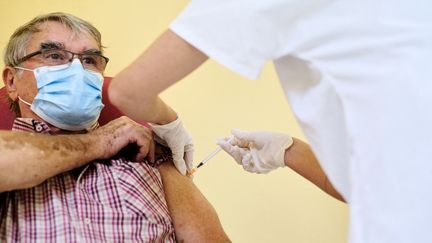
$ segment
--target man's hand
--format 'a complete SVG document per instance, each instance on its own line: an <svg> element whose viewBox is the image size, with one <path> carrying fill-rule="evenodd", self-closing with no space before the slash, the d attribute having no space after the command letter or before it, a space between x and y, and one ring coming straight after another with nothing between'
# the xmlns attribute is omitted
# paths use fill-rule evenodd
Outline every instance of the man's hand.
<svg viewBox="0 0 432 243"><path fill-rule="evenodd" d="M242 165L245 170L254 173L267 173L277 168L285 166L284 160L285 150L293 144L293 140L291 136L285 134L269 132L247 132L236 129L232 129L233 139L227 140L219 140L217 143L229 154L235 159L238 164Z"/></svg>
<svg viewBox="0 0 432 243"><path fill-rule="evenodd" d="M105 159L110 158L116 154L130 143L135 143L139 149L135 159L142 162L146 156L152 162L154 162L154 153L155 147L151 130L137 123L126 117L121 117L89 133L83 134L55 135L56 136L33 133L13 131L0 131L0 192L33 187L41 183L47 179L59 174L77 168L97 159Z"/></svg>
<svg viewBox="0 0 432 243"><path fill-rule="evenodd" d="M182 123L179 117L177 119L168 124L162 125L158 125L152 124L153 130L158 137L164 141L157 141L160 142L165 142L167 146L171 149L172 153L173 161L176 167L182 175L186 175L186 171L192 171L193 167L193 143L191 135L187 132Z"/></svg>
<svg viewBox="0 0 432 243"><path fill-rule="evenodd" d="M129 144L135 143L138 147L139 151L133 160L142 161L147 157L152 162L154 162L154 156L155 146L151 129L137 123L126 116L121 117L116 119L97 129L89 135L96 136L99 143L98 145L102 151L100 159L107 159L117 154L118 152Z"/></svg>

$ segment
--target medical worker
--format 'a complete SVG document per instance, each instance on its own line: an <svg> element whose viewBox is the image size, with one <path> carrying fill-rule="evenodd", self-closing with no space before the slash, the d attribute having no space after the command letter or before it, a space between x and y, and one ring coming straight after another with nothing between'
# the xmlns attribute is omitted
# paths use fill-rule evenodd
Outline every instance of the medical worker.
<svg viewBox="0 0 432 243"><path fill-rule="evenodd" d="M192 141L175 112L160 99L157 95L198 67L209 57L238 73L252 79L257 78L266 61L273 61L287 98L318 160L334 186L349 204L350 216L349 243L408 243L432 242L432 61L432 2L428 0L362 0L329 1L322 0L195 0L190 3L165 33L148 48L142 55L115 78L110 89L111 100L127 114L153 123L156 134L165 139L175 154L177 167L181 170L190 169ZM265 172L280 166L280 156L290 145L278 133L234 132L235 141L231 143L220 141L221 145L250 172Z"/></svg>

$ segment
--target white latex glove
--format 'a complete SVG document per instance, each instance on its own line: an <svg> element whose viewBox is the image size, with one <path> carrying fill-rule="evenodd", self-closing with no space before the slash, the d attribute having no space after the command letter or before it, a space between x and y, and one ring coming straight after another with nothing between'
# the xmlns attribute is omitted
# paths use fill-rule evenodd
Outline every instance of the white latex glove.
<svg viewBox="0 0 432 243"><path fill-rule="evenodd" d="M238 164L242 165L245 170L251 172L261 174L267 173L277 168L285 166L284 160L285 150L290 147L293 143L292 137L286 134L262 131L263 132L248 132L237 129L232 130L233 139L229 143L228 139L221 139L217 141L218 145L235 159Z"/></svg>
<svg viewBox="0 0 432 243"><path fill-rule="evenodd" d="M186 175L186 171L192 171L193 167L193 141L191 135L187 131L183 125L179 117L177 119L170 123L162 125L151 124L154 132L158 136L154 138L156 141L161 142L160 139L163 140L162 143L167 145L171 150L174 164L178 170L181 174Z"/></svg>

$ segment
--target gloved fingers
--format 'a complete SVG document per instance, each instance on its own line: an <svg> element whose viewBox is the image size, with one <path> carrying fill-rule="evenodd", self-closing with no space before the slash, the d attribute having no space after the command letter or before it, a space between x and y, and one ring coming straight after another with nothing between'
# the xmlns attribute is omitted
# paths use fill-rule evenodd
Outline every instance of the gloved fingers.
<svg viewBox="0 0 432 243"><path fill-rule="evenodd" d="M219 142L226 142L226 146L230 146L228 145L234 146L243 147L242 144L242 142L237 139L233 136L229 136L231 137L227 137L219 139L216 142L216 144L220 145Z"/></svg>
<svg viewBox="0 0 432 243"><path fill-rule="evenodd" d="M250 154L248 154L243 157L242 156L241 164L244 170L248 171L249 172L255 172L255 165Z"/></svg>
<svg viewBox="0 0 432 243"><path fill-rule="evenodd" d="M250 153L245 156L244 156L242 161L242 165L244 169L245 170L252 173L261 174L265 174L271 171L273 169L265 168L266 167L265 165L260 163L254 159L252 154Z"/></svg>
<svg viewBox="0 0 432 243"><path fill-rule="evenodd" d="M186 145L185 148L184 157L186 168L186 170L190 172L194 168L193 161L193 154L194 150L193 149L193 145Z"/></svg>
<svg viewBox="0 0 432 243"><path fill-rule="evenodd" d="M186 165L183 159L180 160L174 161L174 164L177 169L182 175L186 175L186 170L187 172Z"/></svg>
<svg viewBox="0 0 432 243"><path fill-rule="evenodd" d="M150 123L151 126L153 131L159 135L158 133L166 133L174 130L178 127L181 127L182 125L182 123L179 117L178 116L175 120L170 122L166 124L161 125L155 124Z"/></svg>
<svg viewBox="0 0 432 243"><path fill-rule="evenodd" d="M187 144L184 146L184 152L193 152L194 150L194 145L191 143Z"/></svg>
<svg viewBox="0 0 432 243"><path fill-rule="evenodd" d="M235 128L231 130L232 135L237 138L243 140L254 140L253 134L250 132L245 131L240 129Z"/></svg>
<svg viewBox="0 0 432 243"><path fill-rule="evenodd" d="M158 143L167 147L168 147L168 146L167 142L160 137L155 133L154 134L154 138L153 136L154 141Z"/></svg>
<svg viewBox="0 0 432 243"><path fill-rule="evenodd" d="M242 161L242 165L245 170L252 173L261 174L265 174L269 172L274 169L265 164L260 158L256 149L252 149L243 157Z"/></svg>
<svg viewBox="0 0 432 243"><path fill-rule="evenodd" d="M222 139L218 139L216 142L217 146L218 145L228 153L229 149L232 145L229 143L227 138L220 138Z"/></svg>
<svg viewBox="0 0 432 243"><path fill-rule="evenodd" d="M255 161L259 161L256 165L257 173L260 174L265 174L280 167L281 166L276 166L272 163L270 163L264 158L259 157L260 151L259 149L252 148L251 150L251 154L254 160Z"/></svg>
<svg viewBox="0 0 432 243"><path fill-rule="evenodd" d="M219 139L218 141L217 139L217 144L227 153L232 156L232 146L229 142L224 139ZM238 159L233 158L235 159L238 164L240 162L236 160Z"/></svg>
<svg viewBox="0 0 432 243"><path fill-rule="evenodd" d="M231 154L234 159L240 164L242 162L243 158L249 154L249 151L243 148L241 148L237 146L232 146L231 151L232 151Z"/></svg>
<svg viewBox="0 0 432 243"><path fill-rule="evenodd" d="M233 157L239 165L242 165L243 169L249 172L258 174L267 173L273 169L264 167L267 167L261 161L258 155L258 151L254 149L250 150L246 148L242 148L235 145L231 145L228 141L222 139L217 141L217 142L221 147L225 151Z"/></svg>
<svg viewBox="0 0 432 243"><path fill-rule="evenodd" d="M186 175L186 169L187 171L186 164L184 158L184 150L182 149L180 150L172 150L172 152L173 162L178 171L183 175Z"/></svg>
<svg viewBox="0 0 432 243"><path fill-rule="evenodd" d="M254 136L251 132L247 132L239 129L232 129L232 131L231 132L234 137L234 143L240 147L247 148L252 147L249 145L255 141L255 137Z"/></svg>
<svg viewBox="0 0 432 243"><path fill-rule="evenodd" d="M228 141L222 140L218 140L217 143L222 149L234 158L237 163L241 165L243 156L247 153L245 149L239 147L234 145L234 146L229 143Z"/></svg>

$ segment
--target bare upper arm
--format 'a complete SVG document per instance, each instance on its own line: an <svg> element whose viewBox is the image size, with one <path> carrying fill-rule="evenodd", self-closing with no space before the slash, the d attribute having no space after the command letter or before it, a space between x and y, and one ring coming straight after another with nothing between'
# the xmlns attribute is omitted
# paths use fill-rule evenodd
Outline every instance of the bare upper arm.
<svg viewBox="0 0 432 243"><path fill-rule="evenodd" d="M212 206L195 185L190 177L181 175L177 170L172 163L165 163L159 166L159 170L161 174L168 206L174 225L177 238L179 241L194 242L230 242L222 227L216 212Z"/></svg>

